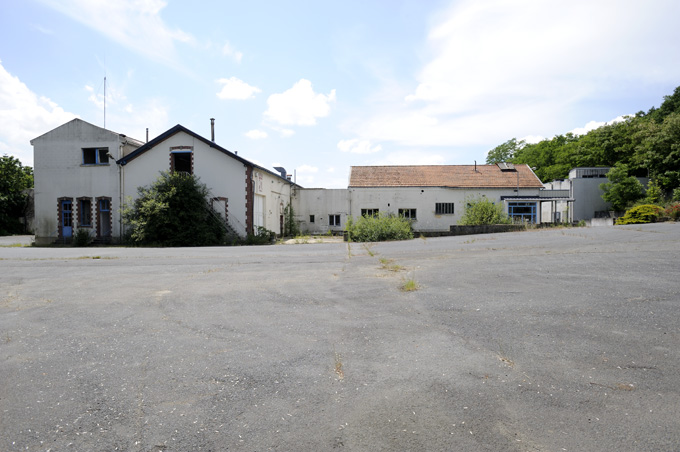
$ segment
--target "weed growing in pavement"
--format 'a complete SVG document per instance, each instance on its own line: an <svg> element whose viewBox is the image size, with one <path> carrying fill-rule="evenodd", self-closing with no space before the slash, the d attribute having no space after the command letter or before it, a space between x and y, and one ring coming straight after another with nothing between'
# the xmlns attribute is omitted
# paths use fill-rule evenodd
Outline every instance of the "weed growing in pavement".
<svg viewBox="0 0 680 452"><path fill-rule="evenodd" d="M419 286L417 282L413 278L409 278L404 281L400 288L402 291L407 292L414 291L419 289Z"/></svg>
<svg viewBox="0 0 680 452"><path fill-rule="evenodd" d="M373 245L373 244L368 245L370 244L363 243L362 245L367 252L372 258L373 256L374 258L375 254L371 249Z"/></svg>
<svg viewBox="0 0 680 452"><path fill-rule="evenodd" d="M340 354L334 351L335 367L334 372L338 375L338 379L342 380L344 379L344 375L343 366Z"/></svg>
<svg viewBox="0 0 680 452"><path fill-rule="evenodd" d="M397 264L393 264L393 259L381 258L379 260L381 264L382 269L391 271L396 272L403 270L403 266Z"/></svg>

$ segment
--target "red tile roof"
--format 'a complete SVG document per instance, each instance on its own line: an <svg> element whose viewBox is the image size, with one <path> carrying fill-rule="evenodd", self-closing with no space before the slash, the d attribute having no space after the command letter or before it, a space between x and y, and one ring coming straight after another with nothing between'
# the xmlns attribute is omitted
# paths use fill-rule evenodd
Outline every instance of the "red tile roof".
<svg viewBox="0 0 680 452"><path fill-rule="evenodd" d="M503 171L496 165L428 165L406 166L352 166L351 170L349 187L440 187L463 188L513 188L518 186L518 175L520 188L542 188L543 184L528 166L524 165L515 165L515 170Z"/></svg>

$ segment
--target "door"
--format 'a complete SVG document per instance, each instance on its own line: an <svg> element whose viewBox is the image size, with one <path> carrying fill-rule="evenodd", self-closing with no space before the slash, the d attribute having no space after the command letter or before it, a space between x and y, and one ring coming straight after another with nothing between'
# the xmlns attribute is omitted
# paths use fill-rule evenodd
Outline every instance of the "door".
<svg viewBox="0 0 680 452"><path fill-rule="evenodd" d="M62 230L62 238L68 238L72 237L73 231L73 221L72 200L63 200L61 203L61 210L62 216L61 220Z"/></svg>
<svg viewBox="0 0 680 452"><path fill-rule="evenodd" d="M99 213L98 217L98 223L99 227L100 237L111 237L111 224L110 201L107 199L100 199L98 209Z"/></svg>

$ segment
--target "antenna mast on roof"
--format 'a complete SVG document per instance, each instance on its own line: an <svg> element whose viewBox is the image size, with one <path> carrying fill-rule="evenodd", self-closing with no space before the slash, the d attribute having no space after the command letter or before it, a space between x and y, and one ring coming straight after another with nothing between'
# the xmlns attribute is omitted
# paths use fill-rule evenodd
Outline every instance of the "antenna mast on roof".
<svg viewBox="0 0 680 452"><path fill-rule="evenodd" d="M105 74L104 81L104 130L106 127L106 76Z"/></svg>

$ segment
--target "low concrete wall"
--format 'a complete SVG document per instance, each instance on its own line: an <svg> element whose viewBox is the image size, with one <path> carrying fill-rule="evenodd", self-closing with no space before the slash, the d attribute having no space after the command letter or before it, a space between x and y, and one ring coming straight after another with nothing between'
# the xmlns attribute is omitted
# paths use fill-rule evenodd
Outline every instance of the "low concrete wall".
<svg viewBox="0 0 680 452"><path fill-rule="evenodd" d="M591 219L586 221L586 224L591 227L595 227L612 226L614 225L614 218L593 218Z"/></svg>
<svg viewBox="0 0 680 452"><path fill-rule="evenodd" d="M522 231L526 230L526 225L505 224L500 224L498 225L488 225L466 226L454 225L450 226L450 235L456 236L457 235L470 235L481 234L496 233Z"/></svg>

